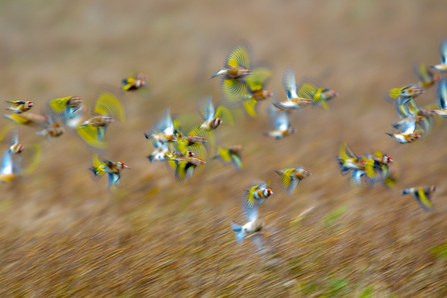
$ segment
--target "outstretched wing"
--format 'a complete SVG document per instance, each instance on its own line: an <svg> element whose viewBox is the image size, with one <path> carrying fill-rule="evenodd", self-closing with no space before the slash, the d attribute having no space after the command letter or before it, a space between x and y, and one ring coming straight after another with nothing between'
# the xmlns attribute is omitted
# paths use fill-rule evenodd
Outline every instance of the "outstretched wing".
<svg viewBox="0 0 447 298"><path fill-rule="evenodd" d="M296 82L295 73L296 72L292 69L286 69L283 73L281 82L284 90L288 99L294 98L298 98Z"/></svg>
<svg viewBox="0 0 447 298"><path fill-rule="evenodd" d="M248 42L243 40L241 40L234 44L228 53L223 66L225 68L233 67L233 68L237 67L241 67L247 69L249 68L250 59L250 46Z"/></svg>
<svg viewBox="0 0 447 298"><path fill-rule="evenodd" d="M104 115L112 116L113 118L123 122L125 121L125 110L120 100L116 95L109 91L104 91L100 93L100 94L96 102L94 112Z"/></svg>
<svg viewBox="0 0 447 298"><path fill-rule="evenodd" d="M216 111L215 116L222 119L224 124L225 123L228 124L232 126L234 125L234 123L232 115L230 111L227 107L223 106L219 106Z"/></svg>
<svg viewBox="0 0 447 298"><path fill-rule="evenodd" d="M447 108L447 102L446 104L447 96L447 80L444 78L439 81L437 90L438 100L438 104L442 110Z"/></svg>
<svg viewBox="0 0 447 298"><path fill-rule="evenodd" d="M440 45L439 49L440 57L441 55L441 60L442 64L447 64L447 40L443 40Z"/></svg>

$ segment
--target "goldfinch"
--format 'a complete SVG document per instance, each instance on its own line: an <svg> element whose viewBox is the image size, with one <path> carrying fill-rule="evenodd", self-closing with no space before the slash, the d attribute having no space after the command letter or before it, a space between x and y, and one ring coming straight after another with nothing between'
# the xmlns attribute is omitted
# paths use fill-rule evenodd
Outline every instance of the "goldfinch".
<svg viewBox="0 0 447 298"><path fill-rule="evenodd" d="M205 111L203 114L204 118L204 122L200 126L201 129L208 131L214 130L218 127L224 122L224 118L228 123L228 124L233 125L233 120L232 116L230 112L225 106L219 106L216 110L214 107L211 96L209 96L205 107Z"/></svg>
<svg viewBox="0 0 447 298"><path fill-rule="evenodd" d="M250 74L252 70L249 70L250 56L249 46L247 42L243 41L239 41L234 45L232 47L228 53L224 62L223 68L211 76L212 79L217 76L221 76L225 79L239 79Z"/></svg>
<svg viewBox="0 0 447 298"><path fill-rule="evenodd" d="M347 144L346 142L343 142L339 149L339 156L337 156L337 160L341 171L341 174L344 175L348 173L352 170L364 170L366 165L366 160L356 155L350 148Z"/></svg>
<svg viewBox="0 0 447 298"><path fill-rule="evenodd" d="M120 187L121 170L126 169L131 169L128 165L122 162L102 161L99 160L98 155L95 154L93 157L93 167L90 168L94 175L99 177L103 175L103 174L107 174L108 180L108 190L113 186Z"/></svg>
<svg viewBox="0 0 447 298"><path fill-rule="evenodd" d="M212 159L220 158L226 162L228 163L232 163L236 169L237 171L241 170L242 166L242 164L241 153L244 148L244 146L240 145L236 145L229 148L219 148L218 151L218 155L214 156L214 158Z"/></svg>
<svg viewBox="0 0 447 298"><path fill-rule="evenodd" d="M435 113L440 116L444 118L447 118L447 102L446 104L447 96L447 80L444 78L439 81L437 91L438 100L438 104L440 108L439 110L435 110Z"/></svg>
<svg viewBox="0 0 447 298"><path fill-rule="evenodd" d="M311 175L312 175L312 173L302 167L298 167L300 168L287 168L279 171L275 171L281 178L282 185L283 187L286 191L288 195L292 195L295 188L297 187L301 180Z"/></svg>
<svg viewBox="0 0 447 298"><path fill-rule="evenodd" d="M301 98L307 98L312 100L314 105L322 107L327 110L328 110L327 100L328 101L339 95L336 91L326 88L319 87L319 84L312 81L308 79L305 79L300 82L297 95Z"/></svg>
<svg viewBox="0 0 447 298"><path fill-rule="evenodd" d="M250 210L251 208L255 208L257 209L265 200L273 194L273 193L272 189L268 188L268 184L262 181L258 182L256 182L251 188L247 190L246 195L246 205L245 203L246 210Z"/></svg>
<svg viewBox="0 0 447 298"><path fill-rule="evenodd" d="M57 98L50 101L50 107L53 113L61 117L64 124L72 129L74 129L84 121L85 121L85 115L87 111L87 107L83 103L83 98L76 96L68 96L63 98Z"/></svg>
<svg viewBox="0 0 447 298"><path fill-rule="evenodd" d="M29 111L33 106L34 105L32 101L5 101L8 103L13 104L13 106L7 108L6 110L9 110L14 112L15 113L20 114L24 112Z"/></svg>
<svg viewBox="0 0 447 298"><path fill-rule="evenodd" d="M239 225L231 222L231 228L235 234L237 243L241 244L245 238L245 237L250 235L252 239L258 250L261 250L264 246L264 244L261 235L257 232L260 232L265 225L263 221L259 219L257 209L259 208L255 208L245 209L245 215L247 222L243 225Z"/></svg>
<svg viewBox="0 0 447 298"><path fill-rule="evenodd" d="M170 108L166 109L164 117L157 123L155 127L151 127L145 135L146 139L155 139L162 144L170 142L177 142L177 134L175 133L174 126L170 112Z"/></svg>
<svg viewBox="0 0 447 298"><path fill-rule="evenodd" d="M436 192L436 188L436 185L426 186L415 188L411 188L402 190L403 195L407 194L411 194L410 193L414 195L418 203L422 208L424 211L428 212L432 212L433 210L433 205L432 205L430 196L435 190Z"/></svg>
<svg viewBox="0 0 447 298"><path fill-rule="evenodd" d="M137 90L146 85L146 81L147 75L143 73L139 73L136 77L130 77L122 80L123 85L122 88L123 91L133 91Z"/></svg>
<svg viewBox="0 0 447 298"><path fill-rule="evenodd" d="M291 69L287 69L283 72L282 79L282 85L285 92L288 100L281 102L272 104L277 108L281 110L290 110L299 109L313 104L312 99L308 98L303 98L297 95L297 91L295 75L295 71Z"/></svg>
<svg viewBox="0 0 447 298"><path fill-rule="evenodd" d="M440 44L439 49L439 53L441 57L441 64L431 66L431 68L435 69L442 73L447 72L447 40L443 40Z"/></svg>
<svg viewBox="0 0 447 298"><path fill-rule="evenodd" d="M276 139L280 139L290 135L296 132L296 129L291 127L290 120L290 116L288 111L281 111L271 105L268 110L270 122L273 127L271 131L264 133L264 135L272 137Z"/></svg>
<svg viewBox="0 0 447 298"><path fill-rule="evenodd" d="M94 116L82 121L82 123L76 127L76 131L81 138L88 145L95 149L103 150L107 148L107 142L105 136L106 131L109 125L115 121L115 119L125 123L125 109L119 98L116 95L109 91L102 91L95 103L94 112Z"/></svg>
<svg viewBox="0 0 447 298"><path fill-rule="evenodd" d="M33 127L42 128L41 131L36 132L36 135L41 135L49 137L58 137L65 132L64 128L60 126L59 122L54 122L51 117L44 115L32 113L24 113L19 115L17 114L8 115L4 115L4 117L16 123L21 125L25 125Z"/></svg>

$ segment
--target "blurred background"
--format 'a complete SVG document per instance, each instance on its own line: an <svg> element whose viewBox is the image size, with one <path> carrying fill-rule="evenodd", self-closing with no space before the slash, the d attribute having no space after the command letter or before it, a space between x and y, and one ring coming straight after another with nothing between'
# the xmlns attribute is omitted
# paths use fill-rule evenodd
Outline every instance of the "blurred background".
<svg viewBox="0 0 447 298"><path fill-rule="evenodd" d="M446 122L438 121L429 136L412 144L401 145L384 133L394 131L390 124L399 119L394 107L383 99L388 90L418 82L411 68L415 61L431 65L440 63L438 45L447 35L447 2L406 0L337 1L82 1L0 1L0 99L5 100L33 100L36 113L53 98L78 95L91 107L99 91L105 88L120 90L122 79L140 71L147 74L147 89L143 92L120 94L129 109L126 123L114 123L108 130L109 148L104 158L126 162L132 169L123 171L121 181L127 195L119 197L106 190L106 178L95 183L90 174L92 153L72 131L50 140L35 135L33 128L19 127L22 144L41 142L43 154L39 169L13 184L0 184L0 292L2 297L194 297L443 297L447 296L444 251L447 206L445 185L447 156L445 149ZM210 158L203 171L185 183L176 183L173 172L162 163L150 164L146 157L152 150L152 144L143 135L169 106L173 116L197 112L197 101L210 94L216 103L221 99L220 80L208 78L220 69L229 48L239 39L247 39L252 47L254 62L268 62L274 75L266 87L274 93L273 99L261 103L257 119L239 118L234 127L222 125L217 132L221 146L244 145L242 172ZM340 175L335 157L343 140L357 153L364 154L379 150L393 157L401 188L435 184L440 189L433 195L434 213L424 213L412 196L401 196L400 189L391 190L379 185L359 195L350 188L349 177ZM263 136L270 128L266 111L270 103L286 99L281 84L281 73L291 66L298 77L313 77L340 94L329 103L330 109L308 108L293 114L292 125L299 130L296 134L279 141ZM264 235L268 253L258 254L249 238L237 246L229 222L245 223L241 208L244 192L257 180L269 181L274 193L258 210L266 225ZM280 191L280 180L274 170L301 165L314 174L299 184L292 198ZM417 100L422 106L435 103L435 90L430 90ZM304 217L298 216L312 206L313 210ZM7 119L1 118L0 127L7 125Z"/></svg>

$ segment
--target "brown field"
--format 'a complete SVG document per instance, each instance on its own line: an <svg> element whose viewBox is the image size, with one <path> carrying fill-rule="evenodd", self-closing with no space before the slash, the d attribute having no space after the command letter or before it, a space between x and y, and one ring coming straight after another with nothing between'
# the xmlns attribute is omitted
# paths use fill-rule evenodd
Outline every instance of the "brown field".
<svg viewBox="0 0 447 298"><path fill-rule="evenodd" d="M251 1L18 1L0 1L0 99L34 100L36 112L52 98L78 95L92 103L98 91L106 85L118 89L122 78L136 71L148 73L148 91L123 95L129 109L127 122L113 124L108 132L110 148L105 157L126 162L132 168L121 175L125 196L117 196L106 190L106 179L94 182L87 170L91 165L91 152L70 130L58 139L39 138L31 128L20 128L21 143L41 142L44 152L40 168L13 185L0 184L0 297L447 297L447 251L438 246L446 243L447 188L443 182L447 174L446 121L442 118L428 137L403 146L384 134L393 130L390 124L398 118L394 108L382 99L387 90L417 82L412 70L413 62L420 61L430 65L439 63L438 44L447 34L447 2L406 0L348 1ZM216 102L220 97L219 79L210 80L209 76L218 70L229 47L240 38L250 40L254 60L270 62L274 76L267 87L275 93L274 101L286 99L280 81L283 70L291 66L299 77L316 77L341 95L329 103L330 111L311 107L293 115L293 126L299 130L294 136L278 141L262 136L270 128L265 110L270 103L262 103L257 119L240 118L236 127L223 126L217 130L222 146L245 145L243 170L239 173L217 161L209 160L203 171L186 183L176 183L172 172L161 163L150 164L146 158L153 148L142 135L169 105L173 115L197 112L196 102L210 93ZM390 190L379 185L358 195L350 188L349 177L340 175L335 159L343 139L359 154L380 150L392 156L401 173L399 184L403 188L435 183L439 188L433 197L435 212L425 213L411 196L400 196L400 188ZM270 181L275 193L258 210L266 225L263 235L267 243L265 253L257 253L249 238L237 246L229 222L243 223L244 219L240 208L244 191L259 179ZM281 193L279 178L273 171L294 165L303 165L314 174L300 184L291 198ZM433 89L418 99L422 106L436 102ZM302 218L298 214L312 207L312 211ZM0 127L9 123L2 117Z"/></svg>

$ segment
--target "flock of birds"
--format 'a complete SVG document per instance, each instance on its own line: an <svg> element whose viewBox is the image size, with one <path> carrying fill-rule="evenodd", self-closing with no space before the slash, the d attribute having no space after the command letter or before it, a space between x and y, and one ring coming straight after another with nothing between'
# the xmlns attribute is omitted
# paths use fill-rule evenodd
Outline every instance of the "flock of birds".
<svg viewBox="0 0 447 298"><path fill-rule="evenodd" d="M186 129L185 120L173 119L169 107L161 119L152 126L144 136L153 143L153 152L147 157L150 162L164 162L173 169L176 179L180 181L190 179L195 172L205 164L208 157L230 163L239 171L242 166L241 152L245 149L241 144L228 148L216 147L215 132L221 124L234 124L233 110L239 109L256 118L258 103L269 99L273 93L264 88L272 75L268 67L261 65L251 65L251 53L249 43L240 40L228 52L221 70L210 77L220 77L224 104L216 107L210 96L198 104L203 118ZM35 170L41 158L40 144L33 144L25 146L31 157L24 163L21 157L25 148L19 141L17 124L38 128L36 134L52 138L61 136L65 131L65 127L74 131L93 152L93 164L90 169L95 177L108 176L108 189L113 190L120 186L121 171L130 167L124 162L104 160L98 156L108 147L106 135L107 127L116 120L125 122L126 110L122 101L113 91L102 91L90 113L81 97L71 96L51 100L43 114L29 112L34 106L32 101L6 101L12 105L5 110L12 112L3 116L15 123L0 129L0 139L9 141L9 146L3 153L0 166L0 182L10 182ZM430 132L435 115L447 118L447 79L435 74L423 64L417 64L414 69L419 80L417 84L392 89L386 99L395 104L400 120L392 125L397 131L388 134L401 143L412 143ZM296 132L291 123L291 113L309 106L315 106L328 109L328 102L339 94L311 80L305 78L297 84L294 70L288 69L283 72L282 85L288 99L269 105L268 112L272 128L265 135L279 140ZM343 175L350 173L352 186L359 189L379 183L391 187L395 185L398 173L389 170L394 159L378 150L371 155L357 156L346 143L342 143L337 160ZM259 206L274 193L267 183L260 181L255 183L246 192L243 210L248 221L243 225L230 223L239 243L249 234L254 234L264 228L264 222L258 216ZM301 180L313 174L303 167L292 167L277 171L285 192L291 196ZM434 210L429 195L437 189L435 185L402 189L402 194L413 194L422 208L428 212ZM414 101L427 88L436 85L440 109L422 108ZM131 92L146 87L146 74L141 74L123 80L122 91ZM440 44L441 64L430 67L441 73L447 73L447 40Z"/></svg>

